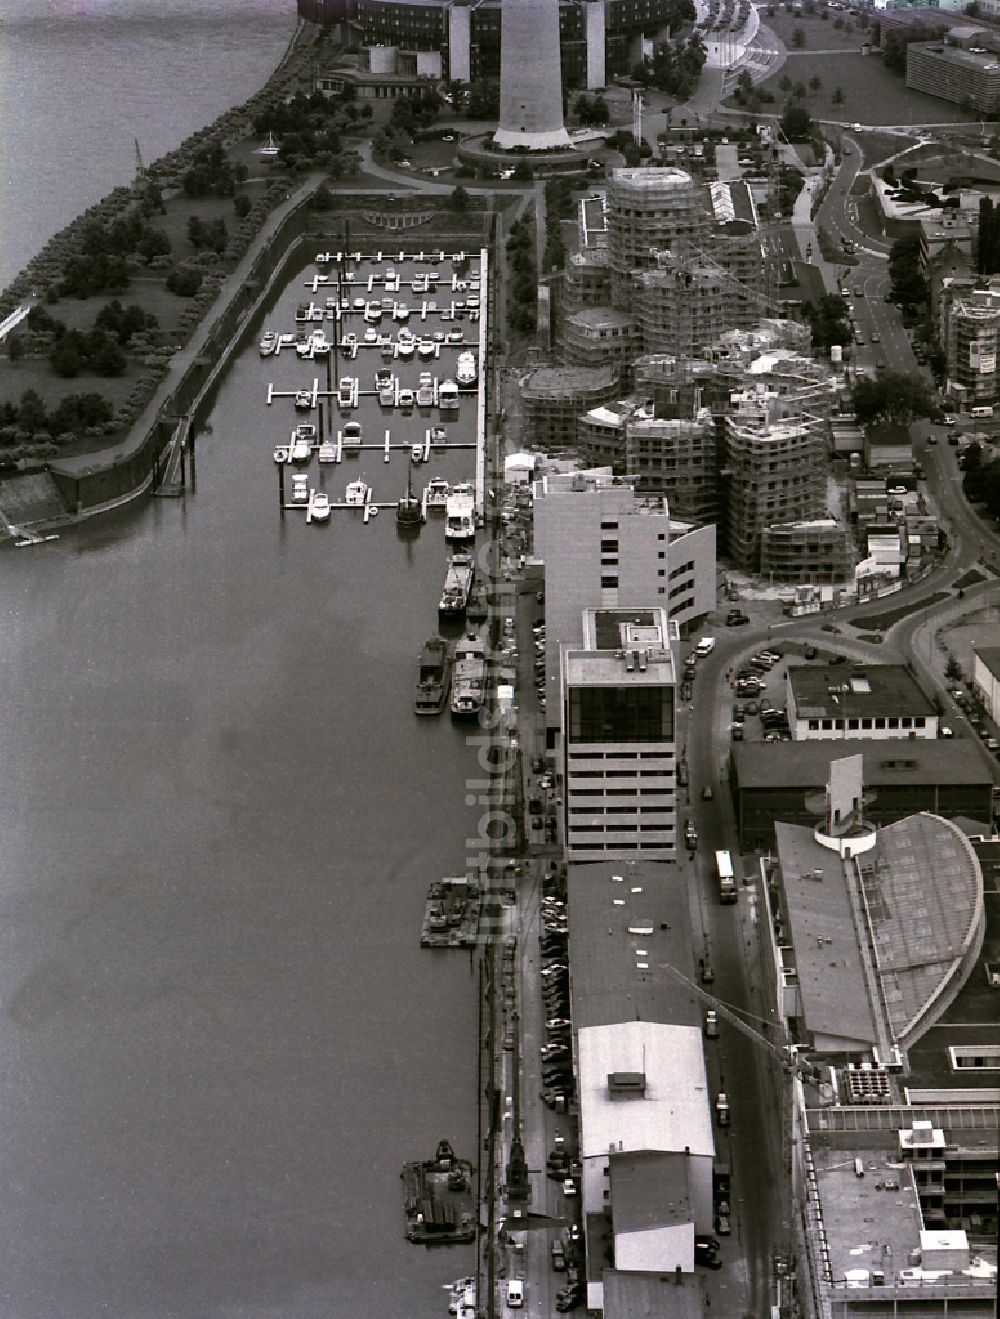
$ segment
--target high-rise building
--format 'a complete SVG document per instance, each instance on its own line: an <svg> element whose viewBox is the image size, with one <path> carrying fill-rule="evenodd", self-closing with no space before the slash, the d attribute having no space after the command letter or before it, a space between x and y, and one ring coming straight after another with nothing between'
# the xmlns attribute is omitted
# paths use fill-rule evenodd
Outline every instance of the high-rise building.
<svg viewBox="0 0 1000 1319"><path fill-rule="evenodd" d="M560 67L559 0L502 0L501 19L500 108L499 126L493 140L500 149L522 148L541 150L569 146L572 142L564 124Z"/></svg>
<svg viewBox="0 0 1000 1319"><path fill-rule="evenodd" d="M561 698L564 710L564 771L567 853L571 861L623 859L673 860L676 852L676 809L675 676L665 609L588 609L583 612L583 645L561 647Z"/></svg>
<svg viewBox="0 0 1000 1319"><path fill-rule="evenodd" d="M1000 396L1000 368L998 364L998 348L1000 344L1000 278L994 276L983 281L982 286L943 300L942 313L947 368L948 392L954 400L971 405L994 403Z"/></svg>
<svg viewBox="0 0 1000 1319"><path fill-rule="evenodd" d="M698 243L708 234L711 222L707 190L681 169L643 166L613 170L608 189L608 248L612 274L612 299L616 307L630 310L633 298L633 271L649 269L657 264L657 254L683 238Z"/></svg>
<svg viewBox="0 0 1000 1319"><path fill-rule="evenodd" d="M762 529L775 524L803 521L826 516L825 482L826 460L824 435L818 418L794 408L791 415L783 415L784 403L777 395L756 389L732 396L732 412L725 418L723 478L727 489L728 550L738 567L756 572L760 565Z"/></svg>

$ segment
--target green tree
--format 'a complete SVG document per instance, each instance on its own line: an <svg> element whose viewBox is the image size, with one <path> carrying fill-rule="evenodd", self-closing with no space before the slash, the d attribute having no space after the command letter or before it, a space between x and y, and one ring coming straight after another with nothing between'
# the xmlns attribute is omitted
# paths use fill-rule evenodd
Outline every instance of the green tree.
<svg viewBox="0 0 1000 1319"><path fill-rule="evenodd" d="M814 93L821 91L822 83L820 77L817 75L813 75L809 81L809 89Z"/></svg>
<svg viewBox="0 0 1000 1319"><path fill-rule="evenodd" d="M914 306L926 302L928 294L926 282L920 268L920 242L919 235L910 235L896 241L890 250L889 261L889 270L892 299L900 304Z"/></svg>
<svg viewBox="0 0 1000 1319"><path fill-rule="evenodd" d="M778 84L779 88L783 93L788 94L792 88L793 84L791 77L786 73L784 73L780 76Z"/></svg>
<svg viewBox="0 0 1000 1319"><path fill-rule="evenodd" d="M793 100L787 102L780 120L780 128L785 137L791 142L808 140L813 132L813 122L806 107L799 101Z"/></svg>
<svg viewBox="0 0 1000 1319"><path fill-rule="evenodd" d="M964 680L964 675L960 664L954 655L950 655L945 670L945 676L947 680L953 683L957 683Z"/></svg>
<svg viewBox="0 0 1000 1319"><path fill-rule="evenodd" d="M797 49L801 49L805 47L806 43L806 36L805 32L802 28L797 26L793 30L791 40L793 46Z"/></svg>
<svg viewBox="0 0 1000 1319"><path fill-rule="evenodd" d="M833 89L831 96L831 100L834 106L841 106L844 102L844 93L839 85Z"/></svg>
<svg viewBox="0 0 1000 1319"><path fill-rule="evenodd" d="M907 425L916 418L929 417L936 411L937 406L923 378L901 372L884 371L876 378L858 380L853 392L853 404L858 421L863 425L881 422L890 422Z"/></svg>
<svg viewBox="0 0 1000 1319"><path fill-rule="evenodd" d="M448 201L449 208L458 213L463 213L468 210L470 199L470 194L461 184L457 184L449 196Z"/></svg>

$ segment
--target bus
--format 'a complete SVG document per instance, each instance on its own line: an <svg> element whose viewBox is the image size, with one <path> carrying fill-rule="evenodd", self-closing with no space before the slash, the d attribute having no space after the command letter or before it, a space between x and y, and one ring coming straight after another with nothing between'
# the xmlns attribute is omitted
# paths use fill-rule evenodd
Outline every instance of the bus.
<svg viewBox="0 0 1000 1319"><path fill-rule="evenodd" d="M717 875L719 883L719 889L720 903L729 904L737 902L737 889L734 872L729 851L716 851L715 856Z"/></svg>

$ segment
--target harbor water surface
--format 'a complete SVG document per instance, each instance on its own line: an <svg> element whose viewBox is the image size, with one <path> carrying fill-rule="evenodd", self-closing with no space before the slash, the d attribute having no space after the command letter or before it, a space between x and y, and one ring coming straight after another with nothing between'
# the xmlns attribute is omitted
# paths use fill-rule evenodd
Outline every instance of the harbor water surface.
<svg viewBox="0 0 1000 1319"><path fill-rule="evenodd" d="M466 805L466 779L479 773L467 728L411 713L419 649L435 628L446 557L440 521L404 543L389 511L366 527L357 513L336 510L328 524L307 526L301 512L279 517L273 450L297 419L288 398L265 407L267 381L308 383L326 367L287 355L261 361L253 341L226 377L197 451L195 492L182 500L148 499L43 546L0 553L0 645L4 738L0 762L2 1079L0 1123L0 1317L12 1319L219 1315L388 1319L444 1315L442 1283L472 1268L472 1247L427 1251L404 1243L400 1169L405 1159L430 1157L440 1136L476 1162L476 982L468 952L420 952L420 922L429 881L462 871L478 813ZM309 472L336 499L351 478L365 476L381 500L404 492L408 455L369 454ZM472 476L468 450L417 468L418 478ZM266 324L290 330L302 285L295 283ZM467 398L456 427L471 435L475 402Z"/></svg>

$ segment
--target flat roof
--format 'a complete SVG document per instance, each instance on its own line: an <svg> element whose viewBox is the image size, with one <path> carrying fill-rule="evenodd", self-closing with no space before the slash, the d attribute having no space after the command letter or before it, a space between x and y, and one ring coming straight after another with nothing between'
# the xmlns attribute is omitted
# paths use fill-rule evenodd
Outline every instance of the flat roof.
<svg viewBox="0 0 1000 1319"><path fill-rule="evenodd" d="M868 917L873 928L883 1000L894 1037L908 1047L911 1038L920 1038L925 1013L956 975L982 932L981 871L971 844L956 826L934 814L920 813L880 828L875 852L859 858Z"/></svg>
<svg viewBox="0 0 1000 1319"><path fill-rule="evenodd" d="M715 1149L709 1089L701 1028L632 1020L604 1026L583 1027L578 1030L581 1158L605 1158L613 1145L617 1152L657 1151L714 1157ZM610 1074L635 1071L645 1075L645 1093L632 1097L612 1097L608 1084Z"/></svg>
<svg viewBox="0 0 1000 1319"><path fill-rule="evenodd" d="M945 740L913 739L875 740L870 739L820 740L778 743L746 742L734 744L731 750L740 789L760 789L801 788L805 791L821 787L827 782L831 762L842 757L859 754L863 756L863 781L867 787L935 783L954 785L987 785L993 780L979 747L966 737Z"/></svg>
<svg viewBox="0 0 1000 1319"><path fill-rule="evenodd" d="M1000 679L1000 647L975 647L973 651L994 678Z"/></svg>
<svg viewBox="0 0 1000 1319"><path fill-rule="evenodd" d="M885 1149L830 1147L819 1141L812 1141L812 1152L833 1278L842 1285L850 1270L885 1270L888 1285L892 1271L910 1266L909 1251L918 1246L922 1218L908 1168L900 1168L895 1140L886 1139ZM854 1158L861 1158L866 1174L863 1179L855 1176ZM888 1183L898 1185L898 1190L875 1189Z"/></svg>
<svg viewBox="0 0 1000 1319"><path fill-rule="evenodd" d="M616 379L615 373L610 366L557 366L533 368L521 386L522 397L536 391L544 395L555 390L572 390L590 388L601 388L613 385Z"/></svg>
<svg viewBox="0 0 1000 1319"><path fill-rule="evenodd" d="M788 679L798 717L804 718L882 715L935 716L935 707L904 665L872 664L848 665L792 665L788 670Z"/></svg>
<svg viewBox="0 0 1000 1319"><path fill-rule="evenodd" d="M683 1152L635 1152L611 1155L610 1172L615 1234L647 1232L654 1228L683 1226L694 1222L695 1212L687 1182L687 1159Z"/></svg>
<svg viewBox="0 0 1000 1319"><path fill-rule="evenodd" d="M939 41L911 43L912 49L937 56L943 60L954 65L981 73L993 72L1000 78L1000 58L995 51L975 52L967 48L943 44Z"/></svg>
<svg viewBox="0 0 1000 1319"><path fill-rule="evenodd" d="M572 863L568 868L569 949L573 1020L576 1027L602 1026L632 1019L697 1027L701 1021L701 1004L695 992L663 967L674 967L685 979L694 982L694 953L686 882L674 862L630 862Z"/></svg>
<svg viewBox="0 0 1000 1319"><path fill-rule="evenodd" d="M585 307L566 315L566 321L597 328L611 327L624 328L635 326L636 322L635 317L624 312L618 311L611 307ZM602 369L611 371L610 366Z"/></svg>
<svg viewBox="0 0 1000 1319"><path fill-rule="evenodd" d="M685 171L674 167L647 166L619 167L612 170L612 182L622 183L634 188L657 189L665 187L672 188L687 186L693 183L692 175Z"/></svg>
<svg viewBox="0 0 1000 1319"><path fill-rule="evenodd" d="M817 844L811 828L778 822L775 831L785 907L789 922L803 1015L809 1033L875 1044L878 1039L866 988L866 981L840 854Z"/></svg>
<svg viewBox="0 0 1000 1319"><path fill-rule="evenodd" d="M603 1313L606 1319L661 1319L668 1314L671 1319L703 1319L704 1312L703 1278L700 1273L682 1274L679 1283L675 1276L658 1273L639 1273L605 1270L603 1277Z"/></svg>

